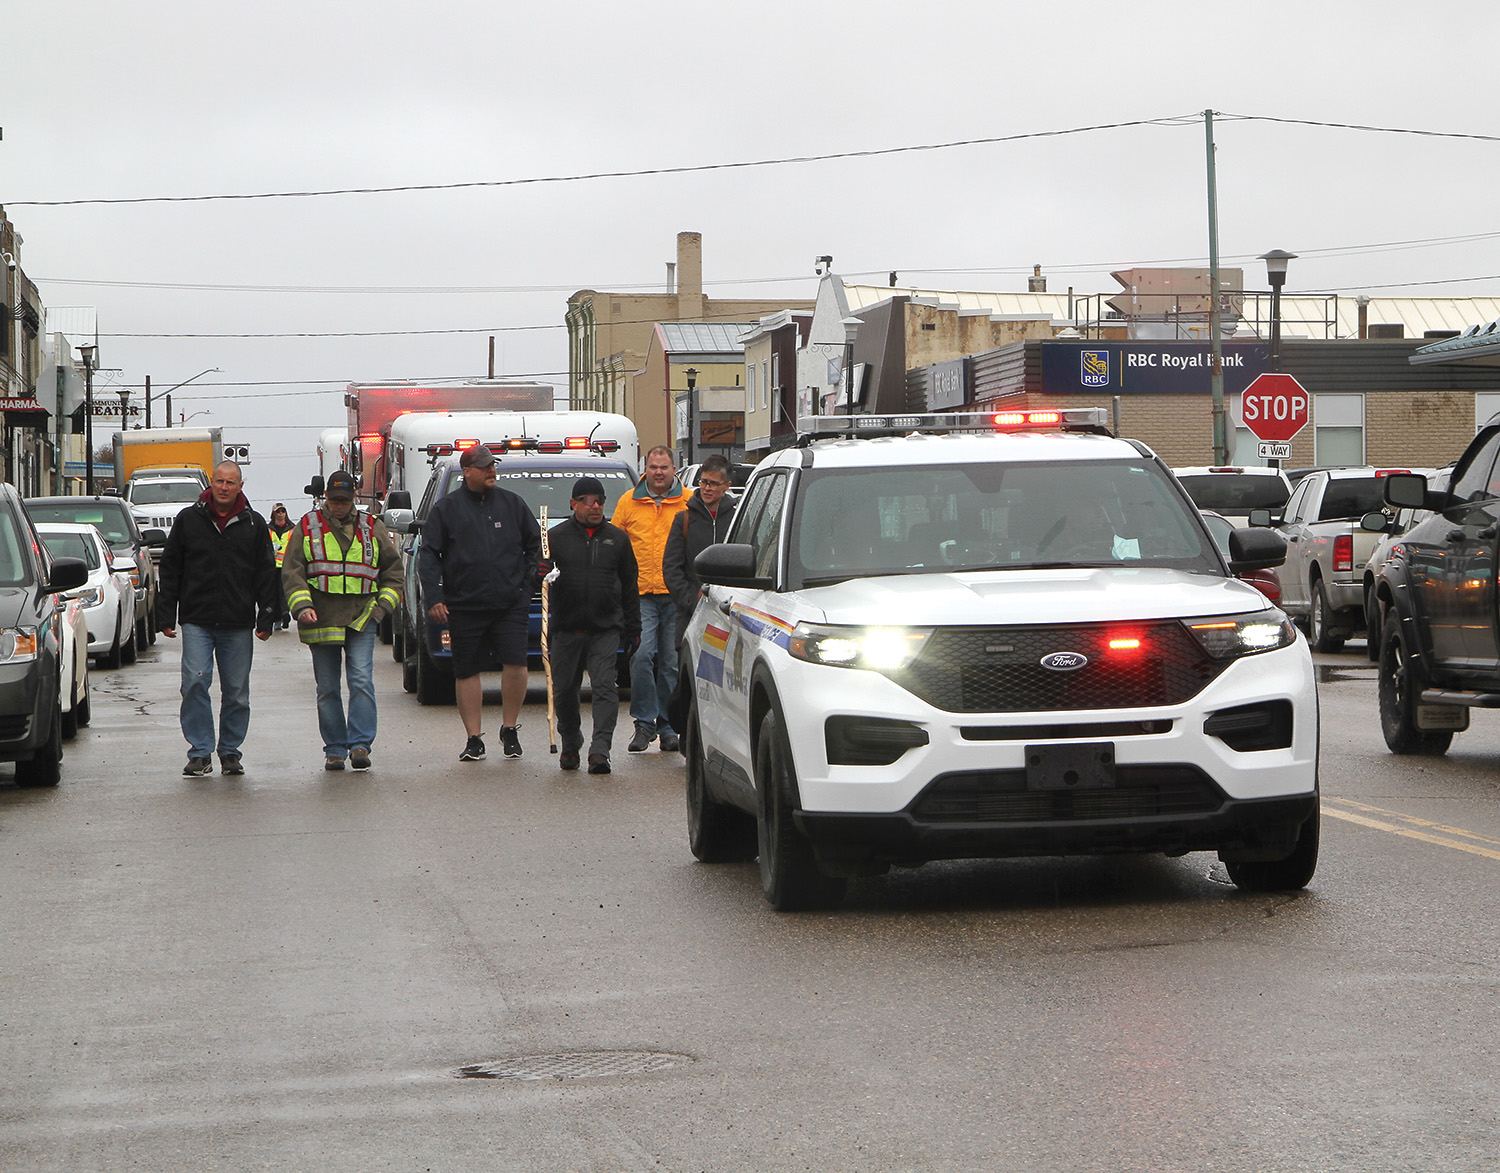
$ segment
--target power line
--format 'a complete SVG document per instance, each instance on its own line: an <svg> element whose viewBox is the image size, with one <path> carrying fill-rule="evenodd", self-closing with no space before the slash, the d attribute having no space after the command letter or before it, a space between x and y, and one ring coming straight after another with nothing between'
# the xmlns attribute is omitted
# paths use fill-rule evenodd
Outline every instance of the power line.
<svg viewBox="0 0 1500 1173"><path fill-rule="evenodd" d="M205 195L101 198L43 201L10 200L7 205L39 207L197 202L283 198L300 198L507 187L721 171L875 157L1059 137L1106 130L1155 125L1180 126L1197 115L1159 119L1148 119L953 141L948 142L710 164L526 178L360 188L250 193L225 193Z"/></svg>

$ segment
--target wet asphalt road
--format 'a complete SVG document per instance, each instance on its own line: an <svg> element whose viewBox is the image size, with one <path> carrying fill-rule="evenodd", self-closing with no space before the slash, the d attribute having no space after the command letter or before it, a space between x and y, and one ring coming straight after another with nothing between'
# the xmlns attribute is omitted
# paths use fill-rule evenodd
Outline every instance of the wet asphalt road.
<svg viewBox="0 0 1500 1173"><path fill-rule="evenodd" d="M1492 1170L1500 1147L1500 772L1500 714L1481 713L1445 759L1393 758L1381 743L1364 649L1323 658L1323 860L1310 891L1294 896L1243 896L1209 857L956 863L858 883L839 912L777 916L761 902L755 865L699 866L685 847L681 767L674 756L625 754L629 718L621 721L613 776L562 775L548 753L542 705L523 713L524 759L462 765L456 712L416 706L384 648L376 652L382 728L370 774L323 772L307 653L284 634L257 648L246 777L186 779L176 717L177 645L163 640L133 668L94 674L94 724L70 745L57 791L18 790L0 765L0 1169L549 1170ZM556 1057L584 1052L583 1071L605 1071L604 1051L643 1053L617 1062L660 1069L571 1079L461 1079L459 1069L515 1061L530 1074L564 1071Z"/></svg>

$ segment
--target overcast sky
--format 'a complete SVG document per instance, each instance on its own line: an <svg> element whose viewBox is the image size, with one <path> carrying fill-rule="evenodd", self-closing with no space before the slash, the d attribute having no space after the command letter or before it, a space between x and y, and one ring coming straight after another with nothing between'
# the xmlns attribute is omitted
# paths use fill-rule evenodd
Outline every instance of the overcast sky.
<svg viewBox="0 0 1500 1173"><path fill-rule="evenodd" d="M814 297L813 258L830 253L846 277L958 289L1023 290L1032 264L1042 264L1052 291L1116 292L1112 268L1207 262L1203 110L1216 113L1221 261L1264 286L1263 251L1294 251L1287 290L1494 296L1500 289L1500 140L1492 51L1500 39L1500 6L1490 3L1059 4L838 2L678 3L267 0L234 8L195 0L58 0L7 7L0 87L0 200L24 241L20 260L50 306L97 306L104 387L151 378L157 390L220 366L174 396L174 406L253 448L246 487L255 503L301 505L319 428L343 423L342 386L354 380L483 376L491 331L497 331L497 371L566 384L565 299L576 289L661 288L679 230L703 232L705 279L710 296ZM935 151L693 173L381 194L50 206L42 202L271 193L486 182L721 164L1017 136L1038 137ZM1475 138L1380 133L1267 119L1399 128ZM371 333L342 338L230 337L226 334Z"/></svg>

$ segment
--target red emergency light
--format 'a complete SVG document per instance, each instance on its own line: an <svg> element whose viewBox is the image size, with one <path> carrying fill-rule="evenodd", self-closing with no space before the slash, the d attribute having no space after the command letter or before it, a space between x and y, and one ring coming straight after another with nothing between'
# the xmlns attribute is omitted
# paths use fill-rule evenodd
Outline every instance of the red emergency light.
<svg viewBox="0 0 1500 1173"><path fill-rule="evenodd" d="M1055 411L1010 411L997 413L993 417L993 423L997 428L1008 429L1039 427L1054 427L1062 422L1062 413Z"/></svg>
<svg viewBox="0 0 1500 1173"><path fill-rule="evenodd" d="M454 440L454 448L461 452L478 446L479 440L472 438L463 438Z"/></svg>
<svg viewBox="0 0 1500 1173"><path fill-rule="evenodd" d="M571 436L564 439L564 444L567 449L574 450L586 450L589 446L589 438L586 436Z"/></svg>

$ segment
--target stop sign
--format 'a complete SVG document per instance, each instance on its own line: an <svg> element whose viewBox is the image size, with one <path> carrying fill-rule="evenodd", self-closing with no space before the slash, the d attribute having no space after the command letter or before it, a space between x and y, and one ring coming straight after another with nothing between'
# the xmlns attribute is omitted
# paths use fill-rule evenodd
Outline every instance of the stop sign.
<svg viewBox="0 0 1500 1173"><path fill-rule="evenodd" d="M1241 412L1243 423L1260 439L1266 441L1290 441L1308 422L1308 395L1296 379L1287 374L1266 373L1258 376L1242 393Z"/></svg>

